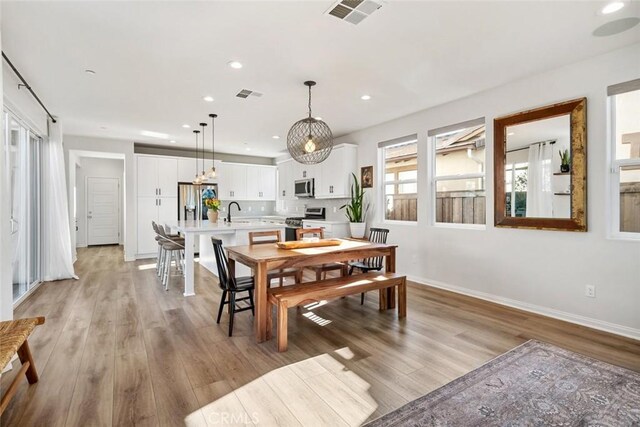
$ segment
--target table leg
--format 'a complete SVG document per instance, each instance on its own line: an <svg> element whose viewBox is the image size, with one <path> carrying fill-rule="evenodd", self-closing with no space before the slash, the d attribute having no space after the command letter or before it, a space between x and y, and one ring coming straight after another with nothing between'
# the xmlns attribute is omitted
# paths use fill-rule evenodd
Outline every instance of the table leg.
<svg viewBox="0 0 640 427"><path fill-rule="evenodd" d="M267 299L267 276L266 263L260 263L256 264L254 277L255 283L255 291L254 295L255 301L255 317L254 322L255 334L257 342L263 342L267 340L271 334L271 331L267 331L267 312L270 308Z"/></svg>
<svg viewBox="0 0 640 427"><path fill-rule="evenodd" d="M397 248L393 247L389 250L389 254L386 258L386 271L391 273L396 272L396 249ZM395 308L396 304L396 296L395 298L396 291L396 287L391 287L386 290L387 294L386 303L386 308L391 309Z"/></svg>
<svg viewBox="0 0 640 427"><path fill-rule="evenodd" d="M184 284L184 296L191 296L195 295L194 288L194 234L190 233L184 233L185 237L185 261Z"/></svg>

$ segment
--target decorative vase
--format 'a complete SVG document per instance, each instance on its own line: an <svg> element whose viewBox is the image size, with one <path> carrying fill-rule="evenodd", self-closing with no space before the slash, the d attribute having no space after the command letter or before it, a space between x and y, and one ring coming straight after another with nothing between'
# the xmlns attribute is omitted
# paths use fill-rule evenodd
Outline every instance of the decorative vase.
<svg viewBox="0 0 640 427"><path fill-rule="evenodd" d="M570 165L568 164L561 164L560 167L560 169L562 173L566 173L570 171Z"/></svg>
<svg viewBox="0 0 640 427"><path fill-rule="evenodd" d="M355 223L351 222L350 225L351 238L363 238L365 234L366 224L365 222Z"/></svg>
<svg viewBox="0 0 640 427"><path fill-rule="evenodd" d="M218 220L218 216L219 212L211 209L208 209L207 212L207 216L210 222L217 222Z"/></svg>

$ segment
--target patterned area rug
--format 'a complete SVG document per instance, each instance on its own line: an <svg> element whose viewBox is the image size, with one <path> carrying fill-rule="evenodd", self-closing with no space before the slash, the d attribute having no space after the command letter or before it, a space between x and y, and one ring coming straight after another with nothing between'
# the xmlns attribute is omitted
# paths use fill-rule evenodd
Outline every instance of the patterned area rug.
<svg viewBox="0 0 640 427"><path fill-rule="evenodd" d="M547 343L531 340L491 361L479 368L408 404L368 424L370 426L561 426L640 426L640 373L615 366L568 351Z"/></svg>

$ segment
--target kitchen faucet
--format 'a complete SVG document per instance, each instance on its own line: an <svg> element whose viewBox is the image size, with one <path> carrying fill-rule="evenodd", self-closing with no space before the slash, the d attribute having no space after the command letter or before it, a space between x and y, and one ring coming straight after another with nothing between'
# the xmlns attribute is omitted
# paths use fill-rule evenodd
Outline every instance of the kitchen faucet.
<svg viewBox="0 0 640 427"><path fill-rule="evenodd" d="M234 201L230 203L229 203L228 207L227 222L230 223L231 223L231 206L235 204L240 212L241 210L241 209L238 203Z"/></svg>

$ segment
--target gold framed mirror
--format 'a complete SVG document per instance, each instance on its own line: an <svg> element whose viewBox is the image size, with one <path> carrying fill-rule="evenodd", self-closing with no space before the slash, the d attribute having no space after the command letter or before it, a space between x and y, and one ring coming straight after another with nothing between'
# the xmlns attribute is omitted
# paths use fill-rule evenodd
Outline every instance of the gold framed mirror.
<svg viewBox="0 0 640 427"><path fill-rule="evenodd" d="M495 226L502 227L573 231L586 231L587 194L586 190L587 168L586 150L587 146L586 111L586 97L501 117L494 119L494 212Z"/></svg>

